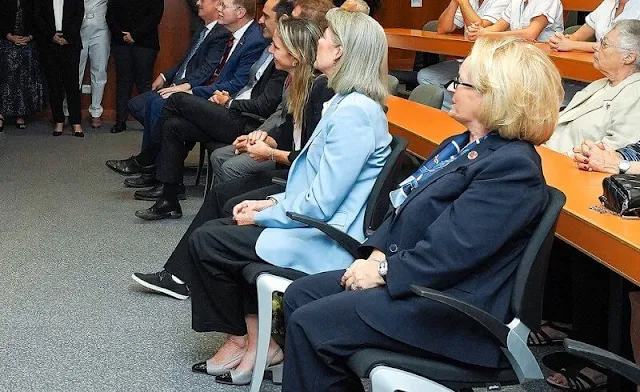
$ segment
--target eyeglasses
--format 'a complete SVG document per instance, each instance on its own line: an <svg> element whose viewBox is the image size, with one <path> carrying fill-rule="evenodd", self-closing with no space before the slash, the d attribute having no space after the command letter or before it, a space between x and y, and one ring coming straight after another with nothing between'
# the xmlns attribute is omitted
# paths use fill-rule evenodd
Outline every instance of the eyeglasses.
<svg viewBox="0 0 640 392"><path fill-rule="evenodd" d="M605 36L599 43L602 50L609 48L616 48L624 50L629 50L629 49L618 46L612 45Z"/></svg>
<svg viewBox="0 0 640 392"><path fill-rule="evenodd" d="M445 84L444 86L447 90L452 91L456 89L460 86L463 86L475 89L475 87L469 83L461 82L458 75L453 80Z"/></svg>
<svg viewBox="0 0 640 392"><path fill-rule="evenodd" d="M226 9L234 9L243 8L242 6L228 5L226 5L223 1L222 3L221 1L220 6L223 11Z"/></svg>

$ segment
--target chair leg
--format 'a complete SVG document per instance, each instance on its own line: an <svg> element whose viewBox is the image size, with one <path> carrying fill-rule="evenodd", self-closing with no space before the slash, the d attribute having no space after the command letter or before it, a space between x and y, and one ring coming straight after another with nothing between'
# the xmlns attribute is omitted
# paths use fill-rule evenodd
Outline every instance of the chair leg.
<svg viewBox="0 0 640 392"><path fill-rule="evenodd" d="M208 150L206 155L207 157L206 181L204 191L204 195L205 197L212 186L213 174L213 170L211 162L211 157L212 153L213 152Z"/></svg>
<svg viewBox="0 0 640 392"><path fill-rule="evenodd" d="M195 185L198 186L200 182L200 178L202 173L202 171L204 164L204 160L206 153L206 148L204 144L200 142L199 153L199 162L196 176Z"/></svg>
<svg viewBox="0 0 640 392"><path fill-rule="evenodd" d="M402 370L383 366L378 366L371 370L369 377L372 385L372 392L394 392L398 390L408 392L453 392L452 390L433 381Z"/></svg>
<svg viewBox="0 0 640 392"><path fill-rule="evenodd" d="M284 292L292 281L281 277L269 274L261 274L256 281L258 297L258 330L256 360L252 377L250 392L259 392L262 382L267 363L268 349L271 336L272 314L272 298L274 292Z"/></svg>

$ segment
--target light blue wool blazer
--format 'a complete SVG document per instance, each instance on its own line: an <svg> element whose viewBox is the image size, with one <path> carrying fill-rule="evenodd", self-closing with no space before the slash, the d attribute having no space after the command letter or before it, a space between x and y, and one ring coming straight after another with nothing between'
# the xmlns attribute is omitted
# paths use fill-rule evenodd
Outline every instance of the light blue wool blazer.
<svg viewBox="0 0 640 392"><path fill-rule="evenodd" d="M353 257L334 241L317 229L308 227L287 217L286 212L291 211L324 221L341 230L360 241L364 240L363 222L367 199L380 172L390 152L391 136L388 131L388 123L382 107L376 102L362 94L354 92L344 96L340 94L334 98L310 138L290 169L285 192L273 196L279 201L275 206L256 213L255 224L266 228L259 237L256 246L258 256L274 265L298 270L310 274L345 268L353 262Z"/></svg>

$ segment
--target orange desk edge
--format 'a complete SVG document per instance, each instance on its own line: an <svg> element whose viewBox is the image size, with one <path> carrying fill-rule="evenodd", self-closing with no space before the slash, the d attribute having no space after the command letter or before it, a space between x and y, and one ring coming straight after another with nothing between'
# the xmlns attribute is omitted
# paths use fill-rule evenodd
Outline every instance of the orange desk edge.
<svg viewBox="0 0 640 392"><path fill-rule="evenodd" d="M547 183L565 193L567 200L559 220L556 235L637 285L640 284L640 221L623 219L613 215L599 213L588 208L599 203L598 197L602 194L602 180L607 174L586 172L577 169L571 158L542 147L537 148L542 159L543 169ZM444 112L397 97L391 96L387 99L389 128L391 133L405 136L409 141L409 149L416 154L424 157L446 138L454 134L462 132L465 128Z"/></svg>

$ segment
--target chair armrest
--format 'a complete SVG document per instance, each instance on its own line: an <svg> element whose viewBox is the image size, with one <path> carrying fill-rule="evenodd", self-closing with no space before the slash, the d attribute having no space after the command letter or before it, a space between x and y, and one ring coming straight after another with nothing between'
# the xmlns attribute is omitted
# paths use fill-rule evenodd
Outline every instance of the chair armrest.
<svg viewBox="0 0 640 392"><path fill-rule="evenodd" d="M323 232L339 244L355 258L358 258L358 253L357 251L361 243L347 234L324 222L299 214L291 212L287 212L286 215L291 219L305 224L311 227L313 227Z"/></svg>
<svg viewBox="0 0 640 392"><path fill-rule="evenodd" d="M640 367L630 361L610 352L588 344L570 339L564 339L564 347L568 353L584 358L593 362L598 365L614 372L626 378L636 384L640 386Z"/></svg>
<svg viewBox="0 0 640 392"><path fill-rule="evenodd" d="M416 285L411 285L411 290L419 296L427 298L448 306L458 311L478 323L498 341L502 347L507 348L507 338L510 331L509 327L502 322L483 310L436 290L430 289Z"/></svg>
<svg viewBox="0 0 640 392"><path fill-rule="evenodd" d="M271 181L272 181L273 184L283 186L281 187L286 187L287 181L287 180L277 177L273 177Z"/></svg>
<svg viewBox="0 0 640 392"><path fill-rule="evenodd" d="M265 118L255 114L246 112L241 112L241 116L254 120L261 124L267 120Z"/></svg>

